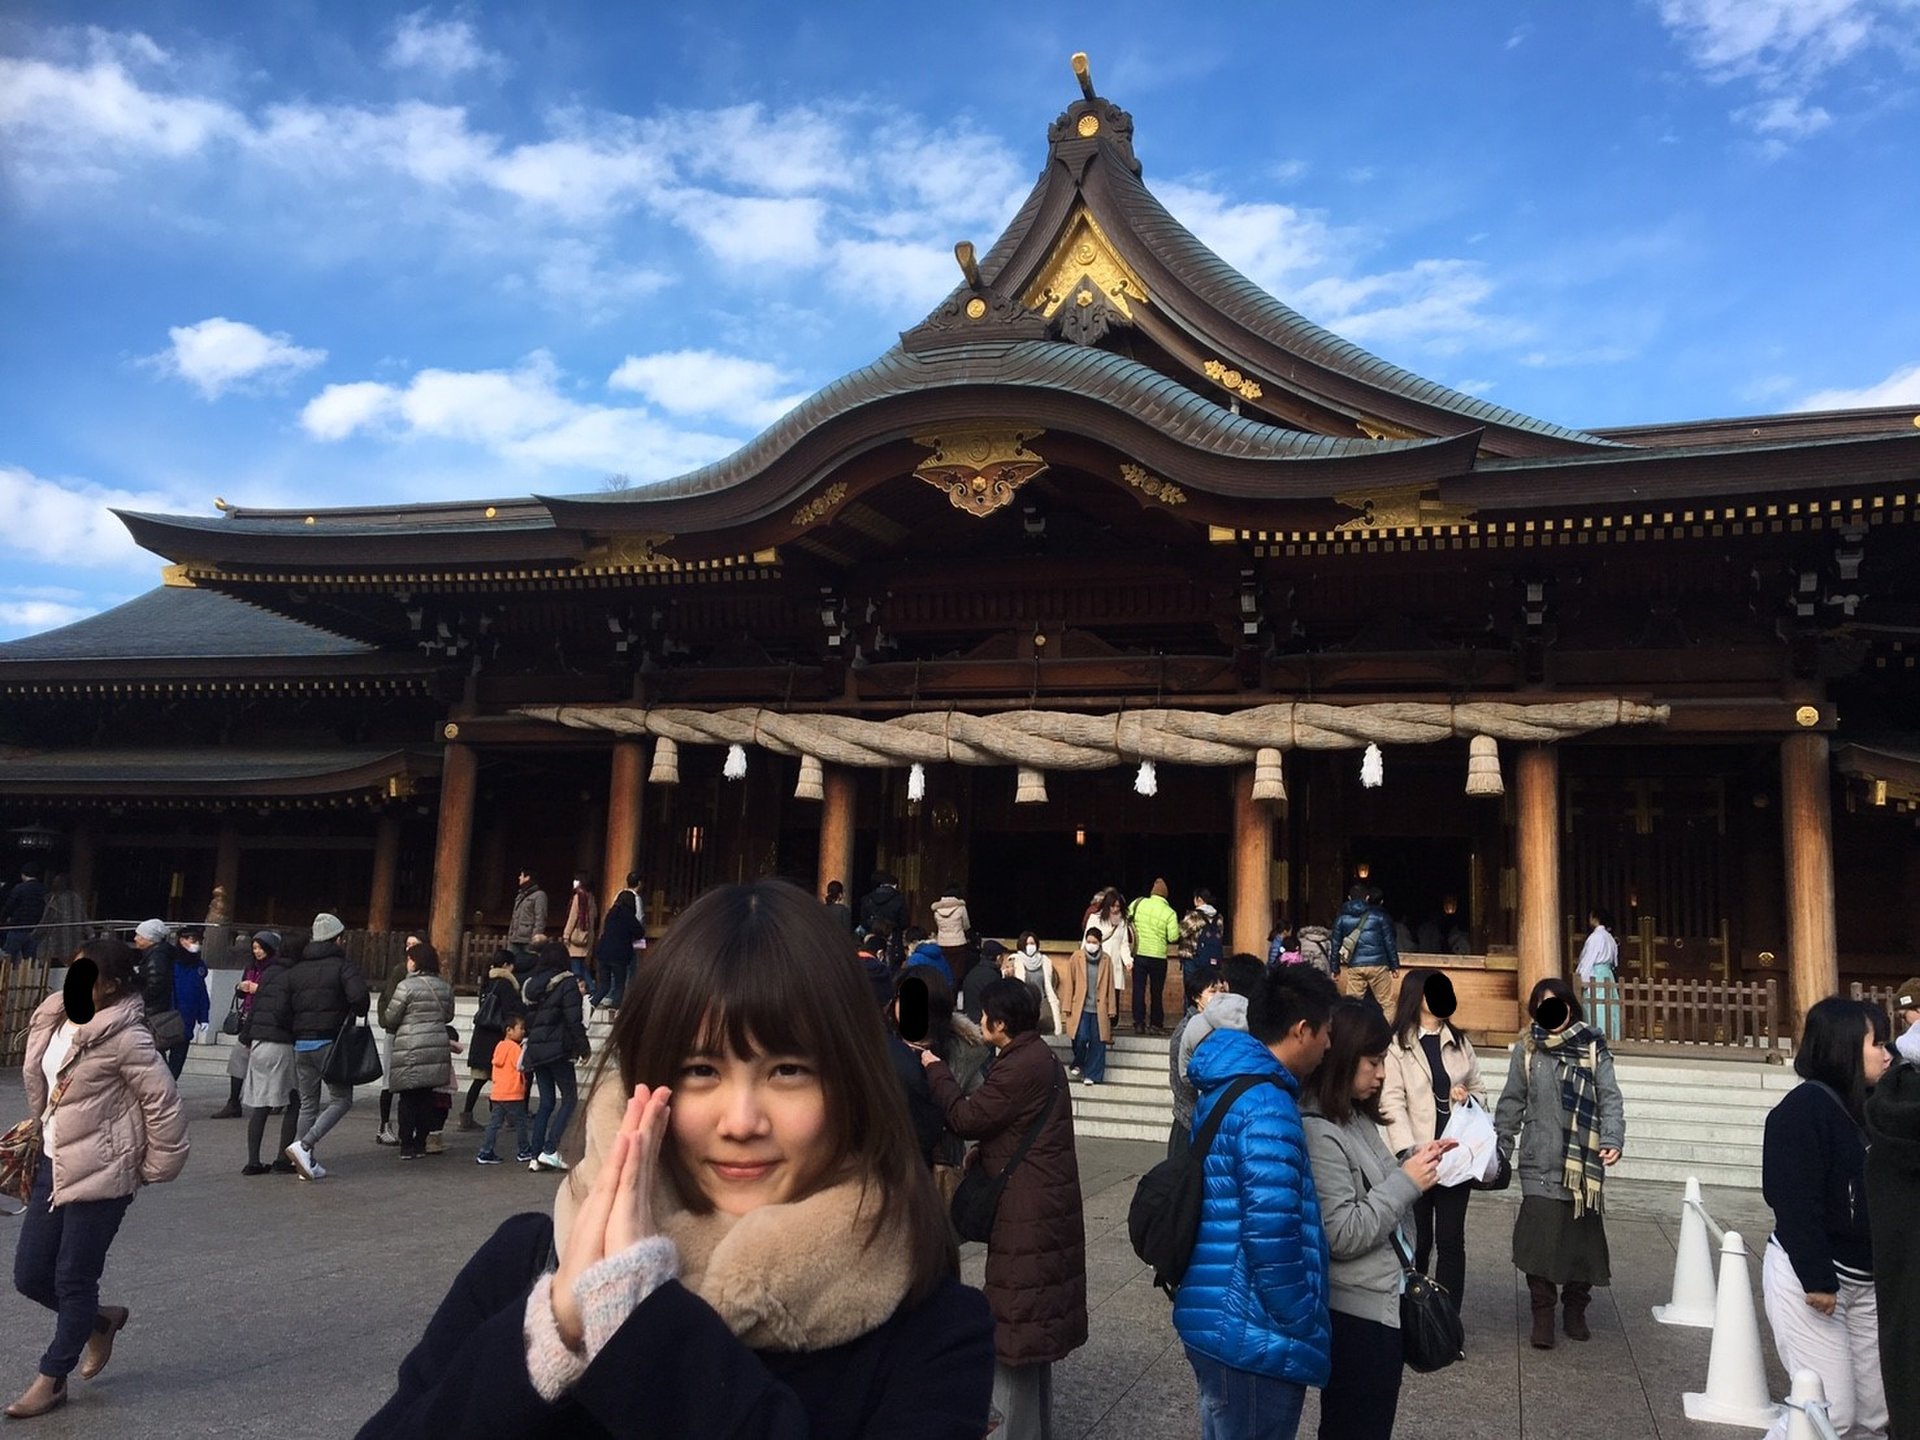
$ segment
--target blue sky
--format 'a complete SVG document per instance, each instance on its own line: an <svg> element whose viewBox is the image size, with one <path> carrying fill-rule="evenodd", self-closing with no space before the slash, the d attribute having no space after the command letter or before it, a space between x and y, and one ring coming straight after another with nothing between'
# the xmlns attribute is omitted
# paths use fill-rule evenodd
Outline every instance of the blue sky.
<svg viewBox="0 0 1920 1440"><path fill-rule="evenodd" d="M213 497L261 505L377 503L599 489L614 474L642 483L718 458L809 391L875 356L951 288L955 239L989 243L1039 172L1048 122L1077 94L1067 57L1089 50L1100 92L1132 111L1147 182L1205 241L1296 308L1402 365L1533 415L1590 426L1919 400L1920 0L1620 0L1597 4L1109 4L1094 12L1005 4L382 6L346 3L28 3L0 15L0 637L61 624L149 588L160 562L131 547L108 505L210 513Z"/></svg>

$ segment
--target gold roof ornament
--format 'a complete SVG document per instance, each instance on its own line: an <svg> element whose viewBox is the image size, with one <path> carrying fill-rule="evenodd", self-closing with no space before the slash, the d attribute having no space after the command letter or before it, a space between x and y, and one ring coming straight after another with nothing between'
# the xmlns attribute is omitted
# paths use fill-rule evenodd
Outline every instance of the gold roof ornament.
<svg viewBox="0 0 1920 1440"><path fill-rule="evenodd" d="M1089 59L1085 52L1075 52L1071 58L1071 66L1085 98L1091 100L1097 98L1095 88L1091 79Z"/></svg>
<svg viewBox="0 0 1920 1440"><path fill-rule="evenodd" d="M1431 492L1432 486L1407 486L1333 496L1335 503L1359 513L1334 528L1336 532L1368 531L1397 529L1414 530L1459 525L1471 520L1477 512L1474 508L1442 500Z"/></svg>
<svg viewBox="0 0 1920 1440"><path fill-rule="evenodd" d="M1088 211L1077 208L1036 279L1021 298L1025 307L1051 318L1083 280L1095 287L1119 316L1130 324L1134 305L1151 303L1145 282L1126 263Z"/></svg>
<svg viewBox="0 0 1920 1440"><path fill-rule="evenodd" d="M1042 428L1014 429L978 427L914 437L914 442L933 451L914 468L917 477L945 491L952 506L982 518L1010 503L1019 489L1049 468L1045 458L1027 449L1025 443L1046 433Z"/></svg>

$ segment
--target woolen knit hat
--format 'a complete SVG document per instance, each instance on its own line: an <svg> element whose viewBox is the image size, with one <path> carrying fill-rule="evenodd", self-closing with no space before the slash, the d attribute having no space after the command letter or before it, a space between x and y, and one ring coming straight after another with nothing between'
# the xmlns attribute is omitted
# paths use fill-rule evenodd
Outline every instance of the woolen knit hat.
<svg viewBox="0 0 1920 1440"><path fill-rule="evenodd" d="M1906 981L1895 991L1895 1007L1902 1010L1916 1008L1920 1008L1920 976Z"/></svg>
<svg viewBox="0 0 1920 1440"><path fill-rule="evenodd" d="M1152 894L1164 899L1169 896L1169 888L1164 878L1157 878L1153 883L1151 889Z"/></svg>
<svg viewBox="0 0 1920 1440"><path fill-rule="evenodd" d="M312 941L319 942L335 939L344 932L345 927L342 921L333 914L323 912L316 915L311 928Z"/></svg>
<svg viewBox="0 0 1920 1440"><path fill-rule="evenodd" d="M136 937L156 944L166 940L170 928L164 920L157 918L149 918L138 925L135 932Z"/></svg>

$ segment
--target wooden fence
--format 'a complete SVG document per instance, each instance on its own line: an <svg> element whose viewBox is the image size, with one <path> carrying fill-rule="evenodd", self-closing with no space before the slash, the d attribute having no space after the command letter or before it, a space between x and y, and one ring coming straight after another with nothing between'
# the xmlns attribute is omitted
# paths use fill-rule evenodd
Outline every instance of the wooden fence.
<svg viewBox="0 0 1920 1440"><path fill-rule="evenodd" d="M1695 979L1623 980L1580 987L1587 1018L1623 1053L1660 1053L1682 1047L1747 1050L1777 1062L1790 1050L1792 1036L1782 1030L1777 981L1733 982Z"/></svg>
<svg viewBox="0 0 1920 1440"><path fill-rule="evenodd" d="M45 959L28 958L15 961L0 959L0 1068L13 1069L24 1063L27 1033L33 1011L47 994L48 963Z"/></svg>
<svg viewBox="0 0 1920 1440"><path fill-rule="evenodd" d="M1854 981L1849 988L1850 997L1857 1001L1865 1001L1879 1007L1888 1017L1891 1033L1897 1037L1901 1029L1895 1005L1897 986L1870 986Z"/></svg>

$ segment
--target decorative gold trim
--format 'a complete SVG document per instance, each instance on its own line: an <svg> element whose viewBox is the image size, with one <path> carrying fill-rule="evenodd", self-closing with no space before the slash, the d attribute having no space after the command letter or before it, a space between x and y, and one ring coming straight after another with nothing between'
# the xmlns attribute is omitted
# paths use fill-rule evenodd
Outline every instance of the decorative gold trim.
<svg viewBox="0 0 1920 1440"><path fill-rule="evenodd" d="M983 299L977 296L969 300L965 307L965 313L970 319L978 320L985 317L989 308L988 303Z"/></svg>
<svg viewBox="0 0 1920 1440"><path fill-rule="evenodd" d="M1048 468L1046 459L1025 448L1026 442L1047 433L1041 429L1009 429L978 427L914 437L914 442L933 451L914 468L917 477L945 491L954 507L982 518L1010 503L1019 489Z"/></svg>
<svg viewBox="0 0 1920 1440"><path fill-rule="evenodd" d="M1795 710L1794 717L1795 721L1801 728L1811 728L1818 725L1821 717L1819 709L1812 705L1802 705Z"/></svg>
<svg viewBox="0 0 1920 1440"><path fill-rule="evenodd" d="M1432 438L1414 430L1382 420L1362 416L1355 418L1355 424L1367 437L1377 441L1394 440L1410 440Z"/></svg>
<svg viewBox="0 0 1920 1440"><path fill-rule="evenodd" d="M1264 393L1261 386L1234 368L1217 359L1210 359L1203 363L1203 370L1206 375L1227 390L1249 400L1259 400Z"/></svg>
<svg viewBox="0 0 1920 1440"><path fill-rule="evenodd" d="M1087 210L1077 207L1035 281L1026 290L1021 304L1050 318L1083 279L1090 281L1106 298L1119 315L1131 323L1133 304L1150 304L1150 296L1142 279L1129 267Z"/></svg>
<svg viewBox="0 0 1920 1440"><path fill-rule="evenodd" d="M443 739L447 741L457 741L461 732L459 726L456 722L448 722L443 725L442 732Z"/></svg>
<svg viewBox="0 0 1920 1440"><path fill-rule="evenodd" d="M673 535L657 532L617 532L607 536L603 542L588 549L581 557L583 565L594 569L644 567L676 563L661 553L663 547L673 540Z"/></svg>
<svg viewBox="0 0 1920 1440"><path fill-rule="evenodd" d="M1082 114L1076 125L1077 133L1083 138L1091 138L1099 133L1100 125L1099 117L1092 113Z"/></svg>
<svg viewBox="0 0 1920 1440"><path fill-rule="evenodd" d="M1360 513L1335 527L1336 532L1373 531L1392 529L1424 530L1468 522L1477 513L1474 508L1440 500L1427 494L1429 487L1411 486L1364 493L1357 492L1333 496L1336 503Z"/></svg>
<svg viewBox="0 0 1920 1440"><path fill-rule="evenodd" d="M189 570L188 562L164 565L161 572L161 581L164 588L198 588Z"/></svg>
<svg viewBox="0 0 1920 1440"><path fill-rule="evenodd" d="M847 487L843 482L836 482L830 485L817 496L796 510L791 519L792 526L804 528L811 525L831 511L845 496Z"/></svg>
<svg viewBox="0 0 1920 1440"><path fill-rule="evenodd" d="M1156 476L1138 465L1128 462L1120 466L1121 473L1128 483L1150 497L1170 506L1177 506L1187 502L1188 496L1179 486Z"/></svg>

